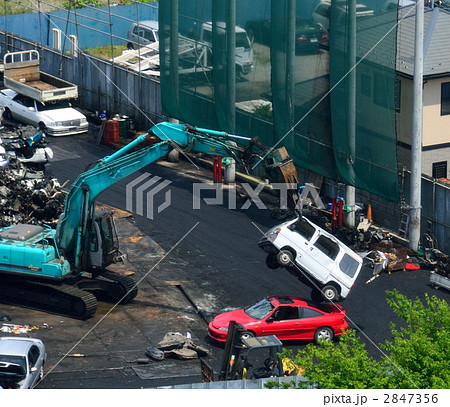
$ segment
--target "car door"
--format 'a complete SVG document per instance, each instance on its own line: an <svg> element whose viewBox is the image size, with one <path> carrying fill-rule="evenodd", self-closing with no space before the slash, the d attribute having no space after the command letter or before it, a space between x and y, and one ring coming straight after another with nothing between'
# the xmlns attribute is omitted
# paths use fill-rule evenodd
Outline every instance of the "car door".
<svg viewBox="0 0 450 407"><path fill-rule="evenodd" d="M38 382L40 377L40 373L42 368L42 363L41 352L37 345L32 345L29 351L27 356L29 372L29 377L27 380L27 384L28 388L34 387Z"/></svg>
<svg viewBox="0 0 450 407"><path fill-rule="evenodd" d="M264 335L275 335L281 340L285 340L294 339L298 336L301 329L301 322L299 316L299 310L298 306L286 305L281 305L274 310L265 320L265 324L262 330Z"/></svg>
<svg viewBox="0 0 450 407"><path fill-rule="evenodd" d="M331 239L323 234L319 234L313 238L309 247L308 256L311 266L311 270L315 278L322 282L327 282L329 279L329 275L335 270L337 266L335 261L340 251L339 245Z"/></svg>
<svg viewBox="0 0 450 407"><path fill-rule="evenodd" d="M322 326L327 321L324 321L324 314L318 310L308 307L301 307L300 311L301 319L301 337L298 339L309 340L313 340L314 338L315 331Z"/></svg>
<svg viewBox="0 0 450 407"><path fill-rule="evenodd" d="M13 115L19 120L27 124L35 124L36 108L34 100L30 98L23 95L18 94L13 100L15 105L13 107L14 111ZM31 107L34 110L30 110Z"/></svg>

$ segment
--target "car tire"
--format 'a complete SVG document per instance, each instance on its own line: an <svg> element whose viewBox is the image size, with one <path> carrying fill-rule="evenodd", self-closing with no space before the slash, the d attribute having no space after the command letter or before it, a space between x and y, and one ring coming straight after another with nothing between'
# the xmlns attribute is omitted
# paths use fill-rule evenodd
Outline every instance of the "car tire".
<svg viewBox="0 0 450 407"><path fill-rule="evenodd" d="M333 340L334 336L334 333L332 329L328 327L319 327L321 328L317 329L314 335L314 341L317 345L321 340L329 341Z"/></svg>
<svg viewBox="0 0 450 407"><path fill-rule="evenodd" d="M313 288L313 289L310 296L312 301L318 303L322 302L324 298L323 297L322 293L319 289L315 288Z"/></svg>
<svg viewBox="0 0 450 407"><path fill-rule="evenodd" d="M277 257L278 262L281 266L285 267L293 264L294 257L290 250L283 249L278 252Z"/></svg>
<svg viewBox="0 0 450 407"><path fill-rule="evenodd" d="M266 258L266 264L268 268L273 270L278 269L280 265L279 264L276 255L272 254L268 254Z"/></svg>
<svg viewBox="0 0 450 407"><path fill-rule="evenodd" d="M38 125L39 130L45 133L46 131L46 125L42 122L41 121Z"/></svg>
<svg viewBox="0 0 450 407"><path fill-rule="evenodd" d="M127 49L130 50L134 50L134 47L132 43L130 41L127 45Z"/></svg>
<svg viewBox="0 0 450 407"><path fill-rule="evenodd" d="M327 285L322 288L322 295L324 299L329 301L334 302L339 300L339 293L336 287L332 285Z"/></svg>
<svg viewBox="0 0 450 407"><path fill-rule="evenodd" d="M242 339L245 339L251 338L255 337L255 334L253 332L249 331L245 331L243 332L242 333L240 337L242 341Z"/></svg>
<svg viewBox="0 0 450 407"><path fill-rule="evenodd" d="M2 116L3 118L8 120L12 120L12 116L11 112L9 108L4 108L4 111Z"/></svg>

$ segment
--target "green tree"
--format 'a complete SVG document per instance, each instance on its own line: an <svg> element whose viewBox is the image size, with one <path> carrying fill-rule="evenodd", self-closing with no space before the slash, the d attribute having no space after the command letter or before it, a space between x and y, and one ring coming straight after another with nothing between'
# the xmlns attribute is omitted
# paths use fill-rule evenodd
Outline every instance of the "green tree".
<svg viewBox="0 0 450 407"><path fill-rule="evenodd" d="M418 388L450 388L450 310L447 302L436 297L425 294L425 305L418 299L413 301L408 299L396 290L388 292L388 302L396 315L405 321L406 326L399 329L392 322L390 325L394 340L386 342L383 346L390 354L390 359L394 361L399 369L393 369L390 378L391 387L404 388L411 387L413 382Z"/></svg>
<svg viewBox="0 0 450 407"><path fill-rule="evenodd" d="M405 326L398 329L394 323L390 324L393 340L380 345L386 352L380 360L370 357L355 331L351 329L340 337L338 343L322 342L317 345L310 344L293 356L292 351L284 350L282 357L289 358L297 365L304 369L303 376L308 380L300 384L299 387L315 386L319 388L356 388L360 389L377 388L450 388L450 309L446 301L425 295L425 305L419 300L410 300L396 290L388 291L388 302L397 316L405 322Z"/></svg>

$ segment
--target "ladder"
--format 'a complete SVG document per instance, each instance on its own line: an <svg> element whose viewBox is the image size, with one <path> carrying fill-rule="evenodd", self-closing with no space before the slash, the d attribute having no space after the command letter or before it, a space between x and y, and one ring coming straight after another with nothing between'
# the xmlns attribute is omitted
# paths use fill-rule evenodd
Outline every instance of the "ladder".
<svg viewBox="0 0 450 407"><path fill-rule="evenodd" d="M408 232L410 217L410 215L406 213L402 213L401 215L401 219L399 228L398 232L400 236L405 237L407 237L406 236Z"/></svg>

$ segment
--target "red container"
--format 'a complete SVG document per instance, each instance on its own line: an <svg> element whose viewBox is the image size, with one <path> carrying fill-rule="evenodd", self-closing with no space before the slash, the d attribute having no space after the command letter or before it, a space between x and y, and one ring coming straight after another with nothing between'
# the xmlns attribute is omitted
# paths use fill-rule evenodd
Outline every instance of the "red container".
<svg viewBox="0 0 450 407"><path fill-rule="evenodd" d="M119 142L120 130L119 126L119 122L115 120L107 120L105 124L104 135L104 144L109 145L107 144L115 143Z"/></svg>

